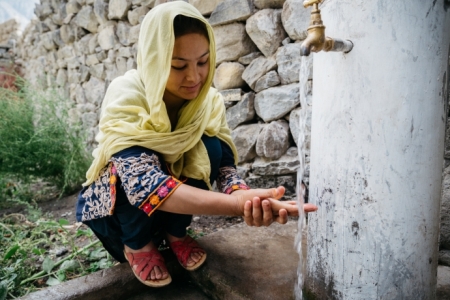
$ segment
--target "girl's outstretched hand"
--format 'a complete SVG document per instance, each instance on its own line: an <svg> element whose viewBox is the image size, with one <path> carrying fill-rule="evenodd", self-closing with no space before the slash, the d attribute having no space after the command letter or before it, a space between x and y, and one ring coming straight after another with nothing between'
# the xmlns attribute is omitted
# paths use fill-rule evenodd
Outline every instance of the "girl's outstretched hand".
<svg viewBox="0 0 450 300"><path fill-rule="evenodd" d="M277 222L284 225L288 220L288 216L298 216L298 206L296 201L277 201L285 194L285 188L281 186L275 189L262 189L240 190L234 192L233 195L236 195L238 199L238 210L243 212L245 223L250 226L268 226L274 222ZM317 210L317 206L310 204L304 204L304 212L312 212Z"/></svg>

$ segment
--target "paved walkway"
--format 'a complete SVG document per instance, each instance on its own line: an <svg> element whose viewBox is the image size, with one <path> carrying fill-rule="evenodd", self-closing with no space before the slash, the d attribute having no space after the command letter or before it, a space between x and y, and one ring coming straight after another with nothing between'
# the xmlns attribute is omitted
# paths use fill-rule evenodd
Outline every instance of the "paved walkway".
<svg viewBox="0 0 450 300"><path fill-rule="evenodd" d="M83 300L116 299L149 300L153 299L178 300L227 299L233 300L246 299L295 299L294 290L296 283L298 263L298 255L294 248L294 242L297 231L297 222L291 221L284 225L275 224L266 228L255 228L240 224L204 237L200 239L202 245L208 253L208 258L204 266L194 272L187 272L180 266L170 251L163 251L173 281L169 286L157 289L149 288L142 284L135 278L127 264L123 264L57 285L28 295L20 299L35 300L49 299L54 300ZM441 300L450 299L450 267L438 266L438 290L436 299Z"/></svg>

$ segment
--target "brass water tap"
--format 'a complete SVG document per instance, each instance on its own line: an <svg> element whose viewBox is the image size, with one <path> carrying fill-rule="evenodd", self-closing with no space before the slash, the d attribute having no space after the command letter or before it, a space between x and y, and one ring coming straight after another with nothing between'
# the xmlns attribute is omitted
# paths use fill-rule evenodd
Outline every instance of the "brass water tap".
<svg viewBox="0 0 450 300"><path fill-rule="evenodd" d="M339 51L347 53L350 52L353 47L353 43L348 40L336 39L325 37L325 27L323 24L319 8L319 4L324 0L305 0L303 4L305 8L312 6L310 25L307 30L308 32L307 38L303 42L301 46L301 56L308 56L311 51L316 52L322 51L322 50L326 52L331 51Z"/></svg>

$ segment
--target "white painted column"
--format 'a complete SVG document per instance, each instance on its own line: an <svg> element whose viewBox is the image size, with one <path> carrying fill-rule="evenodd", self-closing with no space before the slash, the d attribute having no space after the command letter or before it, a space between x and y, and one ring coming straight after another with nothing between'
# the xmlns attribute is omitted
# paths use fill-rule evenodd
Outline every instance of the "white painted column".
<svg viewBox="0 0 450 300"><path fill-rule="evenodd" d="M318 299L434 299L436 283L441 182L444 146L445 113L444 92L447 83L450 36L450 2L446 0L421 1L401 0L327 0L320 7L327 36L348 39L354 42L354 48L349 54L320 52L314 55L314 78L310 178L310 202L319 205L319 212L309 215L308 238L307 271L304 288L306 297L313 295Z"/></svg>

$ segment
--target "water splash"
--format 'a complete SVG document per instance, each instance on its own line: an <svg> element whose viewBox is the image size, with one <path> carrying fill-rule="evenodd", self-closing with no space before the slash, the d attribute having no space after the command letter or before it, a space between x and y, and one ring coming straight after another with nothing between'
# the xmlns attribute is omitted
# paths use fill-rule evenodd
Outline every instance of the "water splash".
<svg viewBox="0 0 450 300"><path fill-rule="evenodd" d="M297 271L297 282L295 288L295 296L297 300L303 300L303 283L304 279L303 275L304 267L304 262L302 242L304 236L303 232L306 227L305 213L303 209L304 201L306 193L306 188L303 184L303 179L305 171L305 160L306 142L306 138L305 134L306 128L307 113L306 109L301 109L300 113L299 124L299 133L297 145L298 145L298 153L300 164L299 168L297 172L296 192L297 196L297 203L299 208L298 231L295 241L295 247L299 256L299 263Z"/></svg>

